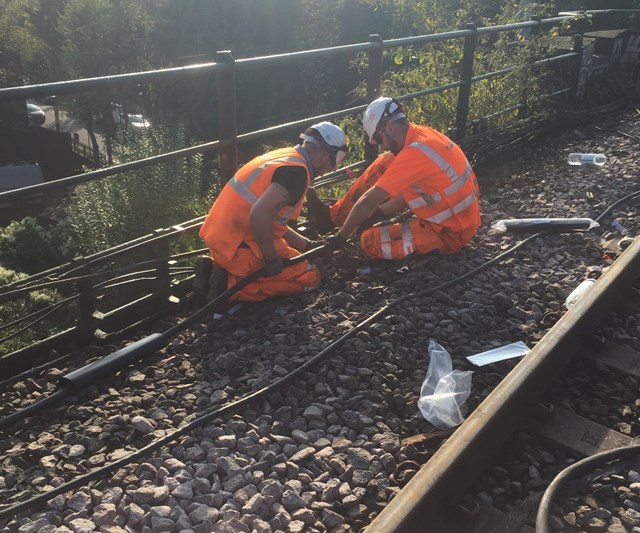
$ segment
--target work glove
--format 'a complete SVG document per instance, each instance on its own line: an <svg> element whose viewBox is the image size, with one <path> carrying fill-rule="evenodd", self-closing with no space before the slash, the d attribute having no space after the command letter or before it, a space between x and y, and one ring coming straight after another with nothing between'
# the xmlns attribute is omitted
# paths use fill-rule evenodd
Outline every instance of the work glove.
<svg viewBox="0 0 640 533"><path fill-rule="evenodd" d="M283 268L283 262L282 258L278 257L277 258L270 260L265 261L264 270L264 277L271 277L276 276L282 272Z"/></svg>
<svg viewBox="0 0 640 533"><path fill-rule="evenodd" d="M325 246L323 251L326 251L330 253L337 250L345 249L347 244L347 240L343 236L338 233L327 238L325 242Z"/></svg>

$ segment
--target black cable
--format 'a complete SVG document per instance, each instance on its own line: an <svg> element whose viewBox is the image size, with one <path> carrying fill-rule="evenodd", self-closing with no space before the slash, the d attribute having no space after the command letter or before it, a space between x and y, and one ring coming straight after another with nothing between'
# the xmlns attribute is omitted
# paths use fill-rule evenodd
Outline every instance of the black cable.
<svg viewBox="0 0 640 533"><path fill-rule="evenodd" d="M8 335L0 340L0 345L18 336L25 331L29 330L36 324L42 322L45 318L53 313L63 306L67 302L73 298L69 298L57 303L50 306L50 310L40 316L32 322Z"/></svg>
<svg viewBox="0 0 640 533"><path fill-rule="evenodd" d="M633 192L618 200L611 205L606 208L595 220L598 224L603 218L617 206L622 203L636 198L640 197L640 190Z"/></svg>
<svg viewBox="0 0 640 533"><path fill-rule="evenodd" d="M0 325L0 331L4 330L28 320L32 318L47 312L52 308L60 305L65 303L70 300L78 297L78 295L75 295L53 303L41 309L30 314L17 319L11 322ZM0 340L0 344L5 341L4 340Z"/></svg>
<svg viewBox="0 0 640 533"><path fill-rule="evenodd" d="M217 308L229 298L243 288L264 275L264 267L244 278L197 311L186 319L160 334L152 334L134 343L73 372L64 376L61 380L66 389L75 388L81 388L104 374L122 367L140 358L150 352L154 352L160 349L168 343L170 339L199 320L203 316ZM0 429L3 429L29 416L36 411L50 404L40 401L0 419ZM322 249L325 245L321 245L291 259L283 259L283 268L293 265L305 260ZM54 393L57 399L62 398Z"/></svg>
<svg viewBox="0 0 640 533"><path fill-rule="evenodd" d="M357 324L314 356L293 371L267 386L236 401L225 405L193 420L181 428L129 455L64 484L54 489L19 503L0 508L0 519L16 514L65 492L79 488L124 466L171 442L195 428L219 417L229 411L233 411L256 399L261 397L289 382L306 370L320 361L374 320L401 303L414 298L420 298L454 285L482 271L509 256L525 244L543 234L536 233L519 242L511 248L463 275L433 288L401 297L387 304L364 320ZM198 317L210 310L216 299L205 306L185 320L164 333L165 336L171 331L175 335L193 323L194 317ZM323 247L318 247L302 255L314 253Z"/></svg>
<svg viewBox="0 0 640 533"><path fill-rule="evenodd" d="M462 282L492 266L509 256L525 244L542 235L546 232L538 232L524 239L504 252L464 274L435 287L400 297L384 306L364 320L357 324L314 356L293 371L267 386L244 397L196 418L181 428L129 455L64 484L52 490L19 503L0 508L0 519L14 515L58 495L79 488L96 479L101 478L119 468L126 465L171 442L195 428L223 415L228 411L233 411L256 399L261 397L291 381L301 373L322 360L330 353L378 317L383 316L391 309L406 301L427 296ZM179 324L166 331L163 336L170 333L174 335L185 329L204 314L210 311L214 303L218 303L217 298ZM310 255L323 247L319 247L305 253L295 259ZM232 289L227 289L220 298Z"/></svg>
<svg viewBox="0 0 640 533"><path fill-rule="evenodd" d="M549 517L551 504L566 483L573 478L594 470L598 464L630 457L636 458L640 452L640 445L635 445L602 452L588 457L573 464L558 474L545 491L538 508L536 519L536 533L549 533Z"/></svg>
<svg viewBox="0 0 640 533"><path fill-rule="evenodd" d="M29 416L34 413L54 404L72 392L68 389L60 389L47 397L37 401L27 407L9 415L0 420L0 428L11 425Z"/></svg>

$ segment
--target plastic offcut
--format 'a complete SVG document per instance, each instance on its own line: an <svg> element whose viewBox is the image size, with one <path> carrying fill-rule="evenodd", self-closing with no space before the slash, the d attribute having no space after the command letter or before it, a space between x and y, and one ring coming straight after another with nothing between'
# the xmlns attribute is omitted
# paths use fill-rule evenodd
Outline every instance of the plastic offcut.
<svg viewBox="0 0 640 533"><path fill-rule="evenodd" d="M430 359L426 377L422 384L418 406L424 418L434 426L440 428L449 428L457 426L464 421L461 409L469 396L471 389L471 371L452 370L452 360L447 351L432 339L429 344L429 351Z"/></svg>
<svg viewBox="0 0 640 533"><path fill-rule="evenodd" d="M579 230L586 231L599 226L599 223L592 219L588 218L525 218L523 219L506 219L495 222L492 226L493 229L503 232L527 232L550 231L556 231L560 232L574 230Z"/></svg>
<svg viewBox="0 0 640 533"><path fill-rule="evenodd" d="M510 344L486 351L475 355L469 356L466 359L473 364L477 366L482 366L496 362L526 355L529 351L529 349L525 343L521 341Z"/></svg>
<svg viewBox="0 0 640 533"><path fill-rule="evenodd" d="M596 279L588 278L579 284L569 295L566 300L564 304L565 308L569 309L583 296L591 289L596 282Z"/></svg>
<svg viewBox="0 0 640 533"><path fill-rule="evenodd" d="M606 163L607 159L606 155L602 154L588 153L570 153L568 157L568 163L571 165L578 165L593 164L598 166L602 166Z"/></svg>

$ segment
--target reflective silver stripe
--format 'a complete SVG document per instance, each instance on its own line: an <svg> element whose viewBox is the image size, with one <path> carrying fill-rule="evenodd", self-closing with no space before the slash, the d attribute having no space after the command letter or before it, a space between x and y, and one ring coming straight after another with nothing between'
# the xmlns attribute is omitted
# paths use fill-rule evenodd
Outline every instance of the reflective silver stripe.
<svg viewBox="0 0 640 533"><path fill-rule="evenodd" d="M462 174L458 174L448 161L439 154L431 147L421 142L414 142L409 145L409 147L414 147L421 151L424 155L433 161L453 182L445 191L448 196L456 192L465 184L472 172L471 166L467 163L466 167Z"/></svg>
<svg viewBox="0 0 640 533"><path fill-rule="evenodd" d="M251 206L257 201L257 196L247 188L245 184L241 182L234 176L228 183L229 186Z"/></svg>
<svg viewBox="0 0 640 533"><path fill-rule="evenodd" d="M380 228L381 246L381 252L384 259L392 259L391 246L391 240L389 226L385 225Z"/></svg>
<svg viewBox="0 0 640 533"><path fill-rule="evenodd" d="M445 190L445 194L448 196L452 195L463 187L469 178L472 172L471 166L467 162L467 165L461 176L456 180L447 188Z"/></svg>
<svg viewBox="0 0 640 533"><path fill-rule="evenodd" d="M271 166L280 164L285 163L301 163L306 165L304 158L297 157L293 156L287 156L269 161L258 167L253 171L249 175L244 181L246 187L250 187L257 179L265 169Z"/></svg>
<svg viewBox="0 0 640 533"><path fill-rule="evenodd" d="M426 219L429 222L440 224L444 221L451 217L455 214L458 214L469 206L473 204L477 196L475 190L472 193L456 204L454 205L452 209L448 208L440 212L433 216Z"/></svg>
<svg viewBox="0 0 640 533"><path fill-rule="evenodd" d="M413 191L417 193L420 197L409 201L408 204L409 208L412 209L430 205L434 204L442 199L441 195L437 193L430 195L426 193L416 184L409 185Z"/></svg>
<svg viewBox="0 0 640 533"><path fill-rule="evenodd" d="M289 216L293 213L297 206L298 205L296 203L296 206L290 207L289 207L284 211L283 211L281 216L277 217L276 217L274 221L278 223L283 224L287 223L289 219Z"/></svg>
<svg viewBox="0 0 640 533"><path fill-rule="evenodd" d="M415 251L413 244L413 238L411 228L409 223L405 221L402 225L403 252L405 257L411 254Z"/></svg>
<svg viewBox="0 0 640 533"><path fill-rule="evenodd" d="M258 167L250 173L248 177L242 182L235 176L229 181L229 185L244 199L252 206L257 200L257 196L249 190L249 187L254 184L263 171L270 166L283 163L295 162L305 164L306 167L304 158L292 156L275 159Z"/></svg>
<svg viewBox="0 0 640 533"><path fill-rule="evenodd" d="M426 201L422 198L417 198L410 201L406 203L411 210L419 208L427 205Z"/></svg>

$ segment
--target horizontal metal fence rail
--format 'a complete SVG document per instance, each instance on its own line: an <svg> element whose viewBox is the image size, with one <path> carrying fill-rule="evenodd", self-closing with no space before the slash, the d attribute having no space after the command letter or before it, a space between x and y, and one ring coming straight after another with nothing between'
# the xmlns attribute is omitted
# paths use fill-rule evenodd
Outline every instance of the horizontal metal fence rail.
<svg viewBox="0 0 640 533"><path fill-rule="evenodd" d="M383 50L461 39L521 29L557 25L575 16L564 16L496 26L464 29L420 36L383 40L372 34L370 42L267 56L242 59L233 59L229 53L221 53L221 61L157 70L0 89L0 102L39 97L54 94L66 94L123 87L135 84L158 83L179 79L215 75L219 78L269 67L294 64L315 59L327 59L366 52L375 60L374 54ZM235 153L237 144L261 139L321 120L331 120L363 111L367 105L362 105L238 135L163 154L38 185L0 193L0 200L18 198L39 192L72 186L199 153L215 151ZM488 73L405 95L399 95L401 100L408 100L457 88L461 91L468 90L470 85L491 77L509 74L510 69L503 69L494 73ZM380 71L368 74L367 83L379 89L382 72L381 65L370 64L368 69ZM220 100L219 107L226 123L230 122L228 114L230 108L235 111L235 99L230 107L224 99L229 97L222 94ZM458 126L467 124L468 102L459 106ZM223 169L225 180L231 177L238 163L232 162L231 168ZM224 129L233 133L236 117ZM473 65L474 44L469 61L469 71ZM573 54L566 54L560 58L569 59ZM375 88L368 92L377 97ZM375 154L367 152L367 157L371 158Z"/></svg>
<svg viewBox="0 0 640 533"><path fill-rule="evenodd" d="M458 139L464 138L468 117L470 91L473 84L509 74L513 68L473 75L474 58L478 36L529 28L533 30L558 24L577 17L572 14L505 25L478 28L469 24L463 29L448 32L383 41L378 35L372 35L370 42L306 51L236 60L227 52L217 52L218 62L142 72L0 89L0 102L58 94L67 94L120 87L143 83L161 83L176 79L216 75L220 90L219 105L221 139L142 159L24 188L0 193L0 200L15 200L53 190L66 188L197 154L215 151L221 154L223 178L229 179L237 167L237 144L264 139L324 120L332 120L364 111L366 104L272 126L260 130L238 134L235 107L235 75L240 72L252 72L261 68L292 64L311 60L351 56L364 52L368 54L368 70L366 78L368 102L379 95L383 75L382 50L462 39L465 48L460 80L404 95L395 95L399 100L405 101L458 88L458 103L454 130ZM163 308L168 300L171 283L169 268L169 240L197 231L205 217L200 217L181 224L177 224L131 241L15 282L0 289L0 303L24 297L34 290L71 284L76 284L80 308L76 326L58 337L67 341L71 335L85 336L93 333L96 327L96 291L102 284L92 285L91 280L104 273L104 266L143 249L155 251L156 258L150 260L156 272L152 296ZM353 170L365 167L377 153L377 146L369 145L365 152L365 160L318 179L318 185L329 185L353 176ZM581 52L574 51L541 60L537 64L573 60L576 72L580 67ZM546 96L575 94L574 83L569 87L558 90ZM523 109L527 104L518 104L489 116ZM198 250L179 256L184 259L202 251ZM41 348L52 344L48 341L40 341ZM585 18L592 12L583 12L576 16ZM622 10L603 10L608 13ZM580 34L575 42L582 42Z"/></svg>

